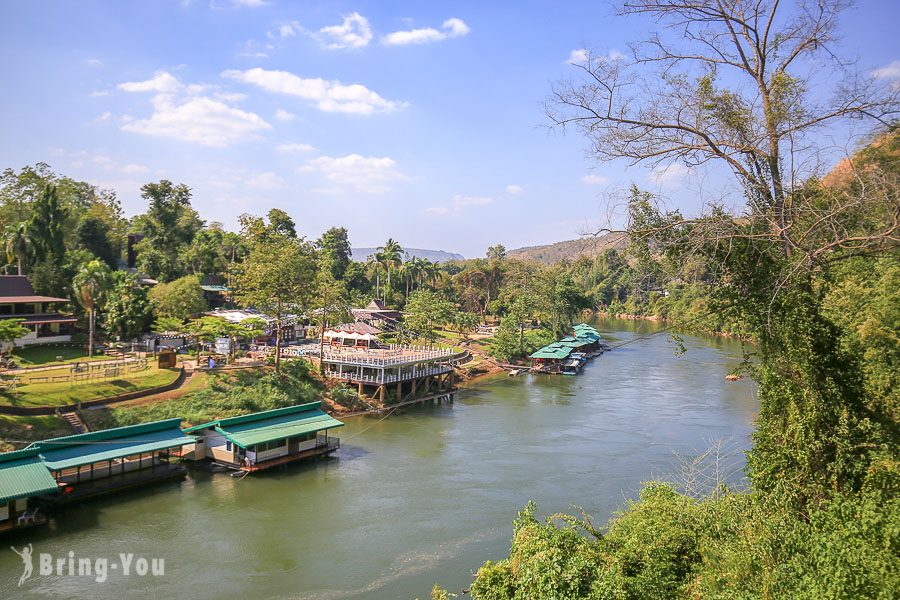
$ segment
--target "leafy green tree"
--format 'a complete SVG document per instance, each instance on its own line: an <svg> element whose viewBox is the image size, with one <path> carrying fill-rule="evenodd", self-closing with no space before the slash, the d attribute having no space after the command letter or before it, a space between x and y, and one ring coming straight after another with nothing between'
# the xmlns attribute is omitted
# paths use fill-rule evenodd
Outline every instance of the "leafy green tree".
<svg viewBox="0 0 900 600"><path fill-rule="evenodd" d="M66 215L65 209L61 206L56 186L48 185L34 204L31 220L28 228L32 242L34 256L37 263L46 261L59 266L64 259L65 249L64 231Z"/></svg>
<svg viewBox="0 0 900 600"><path fill-rule="evenodd" d="M111 280L111 274L107 265L101 261L95 259L83 265L74 278L73 285L78 301L88 313L89 326L88 341L88 357L93 356L95 327L98 309L104 304Z"/></svg>
<svg viewBox="0 0 900 600"><path fill-rule="evenodd" d="M21 324L25 319L15 318L10 319L4 319L0 320L0 346L5 348L20 338L28 334L30 330Z"/></svg>
<svg viewBox="0 0 900 600"><path fill-rule="evenodd" d="M151 310L147 289L139 284L137 278L134 274L122 271L112 272L111 286L107 294L103 317L104 328L108 336L123 340L133 339L139 336L148 324Z"/></svg>
<svg viewBox="0 0 900 600"><path fill-rule="evenodd" d="M235 278L236 298L245 305L251 306L273 317L276 331L275 358L276 370L280 370L281 364L282 327L289 316L302 314L312 304L315 291L315 249L313 245L301 239L283 235L267 235L262 238L254 237L254 232L246 231L249 241L250 251Z"/></svg>
<svg viewBox="0 0 900 600"><path fill-rule="evenodd" d="M157 183L148 183L141 187L141 195L149 204L147 212L135 218L132 226L134 231L143 235L143 239L136 244L137 260L137 267L141 272L161 281L170 281L183 274L184 270L181 260L185 247L191 244L197 232L202 228L203 224L197 213L191 206L191 190L184 184L176 185L167 180L162 180Z"/></svg>
<svg viewBox="0 0 900 600"><path fill-rule="evenodd" d="M320 331L319 352L321 357L324 350L324 337L325 329L328 323L340 321L348 317L350 308L349 297L346 284L333 276L333 268L328 259L320 260L316 277L316 283L315 302ZM324 374L324 362L320 361L320 372Z"/></svg>
<svg viewBox="0 0 900 600"><path fill-rule="evenodd" d="M116 268L119 258L119 248L113 238L112 228L109 222L99 217L89 215L79 222L74 234L76 245L91 253L98 258L102 260L112 269Z"/></svg>
<svg viewBox="0 0 900 600"><path fill-rule="evenodd" d="M418 290L411 293L407 303L404 321L405 328L414 334L432 342L437 339L436 328L453 322L456 310L454 306L430 290Z"/></svg>
<svg viewBox="0 0 900 600"><path fill-rule="evenodd" d="M502 244L497 244L488 247L486 256L490 260L502 260L506 258L506 247Z"/></svg>
<svg viewBox="0 0 900 600"><path fill-rule="evenodd" d="M284 211L280 209L274 208L269 210L267 216L269 223L269 228L277 235L295 238L297 237L296 227L292 218Z"/></svg>
<svg viewBox="0 0 900 600"><path fill-rule="evenodd" d="M185 321L182 319L174 317L157 317L152 326L151 329L154 333L160 333L183 332Z"/></svg>
<svg viewBox="0 0 900 600"><path fill-rule="evenodd" d="M230 329L227 322L220 318L211 316L205 316L189 320L182 329L193 338L197 348L196 364L199 366L201 363L203 345L215 341L216 337L223 337L228 335Z"/></svg>
<svg viewBox="0 0 900 600"><path fill-rule="evenodd" d="M336 279L344 279L352 260L351 246L349 241L347 229L342 227L333 227L325 231L316 243L316 244L323 256L327 258L331 267L332 276Z"/></svg>
<svg viewBox="0 0 900 600"><path fill-rule="evenodd" d="M161 283L154 286L149 293L149 300L154 313L158 317L171 317L185 320L208 310L208 304L203 295L203 291L200 285L200 278L196 275L188 275L167 283Z"/></svg>

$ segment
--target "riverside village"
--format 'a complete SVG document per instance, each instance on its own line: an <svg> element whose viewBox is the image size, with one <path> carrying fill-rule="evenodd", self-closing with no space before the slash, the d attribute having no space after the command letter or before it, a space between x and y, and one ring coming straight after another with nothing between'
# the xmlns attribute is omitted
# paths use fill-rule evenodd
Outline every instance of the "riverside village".
<svg viewBox="0 0 900 600"><path fill-rule="evenodd" d="M900 5L886 0L671 0L601 3L389 3L253 0L70 3L38 0L0 4L0 42L9 58L0 108L0 599L137 598L359 600L894 599L900 585L900 50L895 41Z"/></svg>

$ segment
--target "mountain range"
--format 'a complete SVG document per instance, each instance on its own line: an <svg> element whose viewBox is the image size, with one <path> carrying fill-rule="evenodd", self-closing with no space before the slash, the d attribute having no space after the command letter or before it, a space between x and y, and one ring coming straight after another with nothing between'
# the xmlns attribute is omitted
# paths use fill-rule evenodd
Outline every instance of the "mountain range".
<svg viewBox="0 0 900 600"><path fill-rule="evenodd" d="M465 260L461 254L448 252L441 250L437 250L413 248L404 247L403 249L406 254L435 262L443 262L455 260ZM379 249L371 247L366 248L352 248L352 260L359 262L365 262L368 256L372 255Z"/></svg>

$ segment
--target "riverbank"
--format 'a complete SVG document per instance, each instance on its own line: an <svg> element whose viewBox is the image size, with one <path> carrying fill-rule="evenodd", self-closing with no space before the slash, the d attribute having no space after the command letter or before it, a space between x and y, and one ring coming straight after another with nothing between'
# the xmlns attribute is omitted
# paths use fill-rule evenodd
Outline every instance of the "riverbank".
<svg viewBox="0 0 900 600"><path fill-rule="evenodd" d="M608 318L632 321L643 321L661 324L670 327L682 333L699 333L738 341L751 344L755 342L751 338L727 331L715 330L699 327L694 327L679 321L667 319L658 315L648 315L636 313L617 313L600 310L595 310L591 314L598 318Z"/></svg>

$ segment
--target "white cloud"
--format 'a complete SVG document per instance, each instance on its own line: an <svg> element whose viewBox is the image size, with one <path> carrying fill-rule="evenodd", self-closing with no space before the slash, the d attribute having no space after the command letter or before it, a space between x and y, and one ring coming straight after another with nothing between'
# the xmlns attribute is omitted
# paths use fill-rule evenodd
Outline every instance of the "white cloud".
<svg viewBox="0 0 900 600"><path fill-rule="evenodd" d="M580 65L585 65L590 57L588 50L584 48L574 49L570 52L569 58L565 62L569 64ZM623 53L614 49L608 52L606 56L601 57L608 61L613 62L621 60L626 57ZM594 54L594 58L598 58L598 55Z"/></svg>
<svg viewBox="0 0 900 600"><path fill-rule="evenodd" d="M125 123L121 128L125 131L159 137L164 137L193 142L209 146L225 146L252 138L260 131L271 129L271 125L254 113L241 110L209 97L193 97L181 102L176 101L171 95L161 94L153 98L154 113L148 119L136 119Z"/></svg>
<svg viewBox="0 0 900 600"><path fill-rule="evenodd" d="M244 7L255 8L264 6L268 3L264 0L231 0L232 5L236 7Z"/></svg>
<svg viewBox="0 0 900 600"><path fill-rule="evenodd" d="M361 48L367 46L373 36L371 27L368 20L356 11L348 15L344 15L342 24L324 27L314 35L327 49L336 49Z"/></svg>
<svg viewBox="0 0 900 600"><path fill-rule="evenodd" d="M283 39L292 37L304 31L297 21L291 21L291 22L280 25L278 29L278 36ZM268 32L269 37L273 37L273 33Z"/></svg>
<svg viewBox="0 0 900 600"><path fill-rule="evenodd" d="M506 193L512 195L516 195L520 194L524 192L524 188L518 185L513 184L506 186Z"/></svg>
<svg viewBox="0 0 900 600"><path fill-rule="evenodd" d="M92 97L102 97L107 96L109 95L109 91L103 90L96 90L91 92L90 92L89 96Z"/></svg>
<svg viewBox="0 0 900 600"><path fill-rule="evenodd" d="M177 78L165 71L158 71L152 79L145 81L121 83L118 88L130 92L158 92L151 100L155 112L147 119L123 118L122 130L134 133L189 141L211 146L224 146L255 137L258 132L271 128L270 124L256 114L229 106L222 99L235 96L224 93L216 93L217 98L199 95L212 87L204 84L183 85Z"/></svg>
<svg viewBox="0 0 900 600"><path fill-rule="evenodd" d="M324 175L330 182L351 187L359 191L374 194L381 194L390 191L390 184L394 182L403 181L410 179L398 170L396 163L391 157L367 157L356 154L351 154L343 157L336 157L322 156L308 161L299 171L304 172L318 172Z"/></svg>
<svg viewBox="0 0 900 600"><path fill-rule="evenodd" d="M277 151L285 153L304 152L311 152L316 150L312 145L300 143L284 143L277 146L276 149Z"/></svg>
<svg viewBox="0 0 900 600"><path fill-rule="evenodd" d="M218 92L213 95L219 99L226 102L239 102L244 100L247 98L246 94L234 92Z"/></svg>
<svg viewBox="0 0 900 600"><path fill-rule="evenodd" d="M587 50L583 48L572 50L569 57L565 62L572 64L583 64L587 62L588 57Z"/></svg>
<svg viewBox="0 0 900 600"><path fill-rule="evenodd" d="M127 82L119 84L118 88L127 92L147 92L172 93L181 89L182 85L177 78L165 71L157 71L152 79L143 81L133 82Z"/></svg>
<svg viewBox="0 0 900 600"><path fill-rule="evenodd" d="M609 179L604 176L592 174L581 177L581 181L586 184L593 185L603 185L609 183Z"/></svg>
<svg viewBox="0 0 900 600"><path fill-rule="evenodd" d="M89 58L84 61L85 65L92 67L100 67L104 66L104 64L102 60L95 58Z"/></svg>
<svg viewBox="0 0 900 600"><path fill-rule="evenodd" d="M450 206L442 207L430 207L425 209L425 213L433 215L445 215L452 212L457 213L461 212L467 208L473 206L481 206L494 203L494 198L483 196L469 196L457 194L452 198Z"/></svg>
<svg viewBox="0 0 900 600"><path fill-rule="evenodd" d="M296 115L285 110L280 108L277 108L275 114L275 118L282 121L291 121L295 119Z"/></svg>
<svg viewBox="0 0 900 600"><path fill-rule="evenodd" d="M260 189L274 189L283 187L285 184L285 180L278 175L272 172L264 172L254 175L245 181L245 185L248 187Z"/></svg>
<svg viewBox="0 0 900 600"><path fill-rule="evenodd" d="M662 186L676 186L685 178L693 174L693 170L678 162L667 165L662 165L658 166L651 171L649 175L650 180Z"/></svg>
<svg viewBox="0 0 900 600"><path fill-rule="evenodd" d="M362 85L358 84L345 85L337 81L331 81L318 78L302 78L290 72L264 69L257 67L246 71L230 70L222 72L223 77L255 85L270 92L296 96L313 102L317 108L325 112L341 112L367 115L379 112L389 112L406 105L405 103L390 101Z"/></svg>
<svg viewBox="0 0 900 600"><path fill-rule="evenodd" d="M470 206L483 205L493 203L493 198L481 196L467 196L458 194L453 197L453 205L455 209L460 209Z"/></svg>
<svg viewBox="0 0 900 600"><path fill-rule="evenodd" d="M871 74L873 77L881 79L895 79L900 78L900 60L894 61L882 67L873 70Z"/></svg>
<svg viewBox="0 0 900 600"><path fill-rule="evenodd" d="M148 173L150 169L143 165L132 163L130 163L123 166L120 170L122 173L129 174Z"/></svg>
<svg viewBox="0 0 900 600"><path fill-rule="evenodd" d="M382 38L382 43L386 45L400 45L419 44L435 42L466 35L471 31L469 27L463 20L456 18L450 18L443 22L441 31L433 28L424 28L393 32L386 35Z"/></svg>

